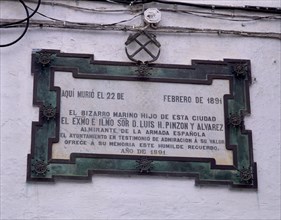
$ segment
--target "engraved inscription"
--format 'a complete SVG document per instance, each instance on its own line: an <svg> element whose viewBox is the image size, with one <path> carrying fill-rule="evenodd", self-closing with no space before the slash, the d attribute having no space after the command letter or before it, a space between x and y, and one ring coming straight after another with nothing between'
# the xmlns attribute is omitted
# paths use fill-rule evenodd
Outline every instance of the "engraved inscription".
<svg viewBox="0 0 281 220"><path fill-rule="evenodd" d="M61 87L60 126L60 137L58 143L53 144L52 151L52 159L69 159L71 153L80 153L122 155L134 155L168 157L214 158L217 165L233 165L233 152L226 149L225 130L224 96L230 93L229 80L216 79L209 85L130 81L83 79L73 78L71 73L65 72L55 72L55 86Z"/></svg>

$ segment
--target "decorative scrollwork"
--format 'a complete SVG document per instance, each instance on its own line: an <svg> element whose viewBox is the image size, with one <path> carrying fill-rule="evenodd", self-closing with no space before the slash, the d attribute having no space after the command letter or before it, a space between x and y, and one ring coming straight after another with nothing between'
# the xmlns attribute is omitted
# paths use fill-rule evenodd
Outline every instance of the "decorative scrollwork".
<svg viewBox="0 0 281 220"><path fill-rule="evenodd" d="M233 115L231 112L228 118L228 125L230 125L234 127L241 127L243 123L243 115L237 114L239 113L234 113Z"/></svg>
<svg viewBox="0 0 281 220"><path fill-rule="evenodd" d="M46 161L42 160L37 160L37 158L34 162L33 164L32 162L32 172L38 176L40 175L45 176L49 170L48 168L48 164L44 162Z"/></svg>
<svg viewBox="0 0 281 220"><path fill-rule="evenodd" d="M137 162L137 166L135 167L140 171L138 172L142 174L146 173L148 174L149 173L150 173L153 168L153 164L152 166L153 161L146 158L142 158L136 161Z"/></svg>
<svg viewBox="0 0 281 220"><path fill-rule="evenodd" d="M233 66L233 72L236 78L241 79L245 79L246 75L247 77L248 71L248 65L244 63L239 63L241 64L237 64Z"/></svg>
<svg viewBox="0 0 281 220"><path fill-rule="evenodd" d="M45 66L51 63L52 59L52 53L46 52L41 52L40 54L39 52L38 63L39 63L43 65L44 66Z"/></svg>
<svg viewBox="0 0 281 220"><path fill-rule="evenodd" d="M246 169L243 165L243 168L240 170L238 169L240 180L241 182L250 183L252 182L253 178L253 172L251 167L247 168Z"/></svg>
<svg viewBox="0 0 281 220"><path fill-rule="evenodd" d="M42 110L41 108L42 118L43 118L47 120L48 120L52 119L56 117L56 107L54 107L50 104L48 105L43 105Z"/></svg>
<svg viewBox="0 0 281 220"><path fill-rule="evenodd" d="M150 75L152 74L148 72L153 68L149 67L149 63L147 62L142 62L140 61L136 64L138 65L138 69L135 71L137 72L139 76L146 77Z"/></svg>

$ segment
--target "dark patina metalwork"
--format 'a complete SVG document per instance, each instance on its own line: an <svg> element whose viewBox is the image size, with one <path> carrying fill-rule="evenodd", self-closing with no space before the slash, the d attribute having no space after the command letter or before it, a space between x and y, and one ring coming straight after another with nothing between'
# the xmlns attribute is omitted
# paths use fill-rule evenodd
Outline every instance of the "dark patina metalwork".
<svg viewBox="0 0 281 220"><path fill-rule="evenodd" d="M237 64L233 66L233 72L235 76L239 79L245 79L247 75L249 70L248 69L248 64L246 63L239 63L241 64Z"/></svg>
<svg viewBox="0 0 281 220"><path fill-rule="evenodd" d="M135 162L137 162L137 164L136 168L138 169L139 173L143 174L146 173L146 174L150 173L153 168L153 164L152 166L153 161L148 159L147 157L143 157L145 158L141 158Z"/></svg>
<svg viewBox="0 0 281 220"><path fill-rule="evenodd" d="M91 180L94 173L126 174L147 173L154 175L194 177L197 185L212 184L218 184L229 185L235 188L251 188L256 189L258 185L257 178L257 166L253 158L252 134L250 130L246 130L241 115L235 115L234 113L240 112L244 115L250 114L249 86L251 83L250 60L227 59L220 61L211 61L193 60L191 65L179 65L153 64L153 68L147 71L145 66L141 71L135 63L103 61L94 61L93 55L83 54L68 54L53 50L37 50L32 53L32 72L34 76L33 104L43 110L38 121L32 123L32 134L31 151L28 156L27 169L27 181L53 181L58 178L86 180ZM233 153L233 165L218 165L213 158L174 157L164 156L149 156L145 159L141 160L140 156L132 155L124 155L72 153L69 160L52 159L52 150L53 144L59 142L60 126L60 100L61 92L60 88L54 86L54 77L57 71L70 72L74 78L81 79L119 80L134 81L147 81L155 83L174 83L189 84L212 85L213 79L221 79L228 80L230 85L230 94L224 96L224 111L225 125L232 124L232 126L225 126L226 149ZM52 54L53 60L44 66L37 59L41 52ZM135 71L145 74L149 72L149 77L139 77ZM238 76L243 75L243 81L238 77L233 77L235 69ZM246 64L247 70L239 68L237 66ZM45 77L40 77L43 73ZM246 169L243 167L251 167Z"/></svg>
<svg viewBox="0 0 281 220"><path fill-rule="evenodd" d="M240 179L241 182L250 183L252 182L253 178L253 172L251 167L246 168L244 167L240 170L238 170Z"/></svg>
<svg viewBox="0 0 281 220"><path fill-rule="evenodd" d="M39 55L38 58L38 63L42 64L43 66L48 65L49 65L53 58L52 57L52 53L51 53L44 51L42 52L41 52L37 55Z"/></svg>
<svg viewBox="0 0 281 220"><path fill-rule="evenodd" d="M140 31L133 35L131 33L125 43L126 46L125 49L127 56L129 59L137 64L138 68L136 71L140 77L147 77L151 74L149 72L152 68L148 65L151 63L157 60L160 54L160 50L161 44L156 40L156 36L146 31ZM141 57L144 58L142 61L140 57L138 58L135 57L142 51L145 51L145 53L150 59L146 60L146 57ZM156 48L157 48L156 54L153 53L156 52L151 50L151 45L152 45ZM130 46L134 48L134 49L131 53L130 55L129 50ZM136 50L135 47L136 47L138 48Z"/></svg>
<svg viewBox="0 0 281 220"><path fill-rule="evenodd" d="M157 60L160 54L160 50L161 44L156 40L156 36L153 34L146 31L140 31L132 35L131 33L125 43L126 47L125 48L126 53L129 59L134 62L138 62L140 61L139 59L135 59L135 56L141 52L141 51L145 51L146 53L152 59L146 60L142 60L144 63L145 61L149 63L153 62ZM132 46L141 46L138 48L130 54L129 55L128 47L133 44L135 44ZM158 48L158 50L156 54L153 54L153 53L148 47L152 45L157 47L155 48ZM145 38L144 42L141 41L144 41L139 38L141 37L145 37Z"/></svg>
<svg viewBox="0 0 281 220"><path fill-rule="evenodd" d="M148 62L144 62L140 61L138 62L137 63L138 69L134 72L137 72L139 76L145 77L149 77L148 76L152 74L148 72L153 69L150 66L149 68L149 64Z"/></svg>
<svg viewBox="0 0 281 220"><path fill-rule="evenodd" d="M36 158L35 162L32 163L32 172L37 176L41 176L39 175L45 176L49 170L48 168L48 164L44 162L46 161L42 160L37 160Z"/></svg>
<svg viewBox="0 0 281 220"><path fill-rule="evenodd" d="M244 118L242 114L234 113L233 115L231 112L228 118L228 125L230 125L234 127L239 127L243 125L243 120Z"/></svg>
<svg viewBox="0 0 281 220"><path fill-rule="evenodd" d="M43 105L41 109L42 117L42 118L47 120L54 119L56 116L56 107L53 107L52 104L48 104L50 105Z"/></svg>

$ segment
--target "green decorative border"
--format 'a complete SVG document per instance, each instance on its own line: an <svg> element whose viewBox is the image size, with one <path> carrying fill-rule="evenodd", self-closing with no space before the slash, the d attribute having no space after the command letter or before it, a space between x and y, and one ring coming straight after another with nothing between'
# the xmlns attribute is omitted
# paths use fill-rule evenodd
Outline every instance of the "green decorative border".
<svg viewBox="0 0 281 220"><path fill-rule="evenodd" d="M251 82L251 69L249 60L225 59L221 61L211 61L193 60L191 65L181 65L149 64L149 73L146 77L138 75L138 66L133 63L102 61L94 61L93 56L86 54L69 54L54 50L41 49L32 52L32 72L34 76L33 104L40 108L39 122L32 122L32 135L31 152L28 156L27 171L27 181L53 181L58 178L62 178L86 180L91 180L92 175L99 173L147 175L181 176L195 177L195 183L200 185L209 184L226 184L235 187L257 189L257 166L253 159L252 135L250 130L246 130L243 122L244 116L250 114L249 86ZM169 157L104 155L98 154L84 154L72 153L70 160L55 160L51 158L52 144L59 141L60 95L60 88L54 86L54 71L63 71L72 72L74 78L86 78L135 81L141 81L175 83L200 84L212 85L212 79L226 79L230 81L231 95L224 95L225 105L226 143L227 149L232 150L234 157L233 166L217 165L214 159L202 158Z"/></svg>

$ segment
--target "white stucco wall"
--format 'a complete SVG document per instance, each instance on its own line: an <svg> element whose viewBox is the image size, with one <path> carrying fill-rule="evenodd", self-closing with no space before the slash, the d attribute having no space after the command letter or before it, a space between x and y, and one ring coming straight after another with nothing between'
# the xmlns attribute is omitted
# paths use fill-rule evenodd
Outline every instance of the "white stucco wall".
<svg viewBox="0 0 281 220"><path fill-rule="evenodd" d="M35 48L57 49L67 53L78 53L95 54L95 60L128 61L123 47L129 33L124 32L90 31L81 31L31 28L23 39L13 46L1 49L1 149L1 219L280 219L280 62L281 40L272 39L209 35L205 34L157 34L157 38L162 45L158 63L183 64L190 64L192 59L213 60L220 60L224 58L247 59L251 60L252 76L256 79L250 90L252 114L246 118L246 128L252 130L253 136L254 159L257 163L259 187L257 191L249 190L233 190L223 186L195 186L193 178L175 178L136 176L95 175L90 183L57 180L56 184L36 183L26 183L26 171L27 155L30 151L31 137L31 123L38 120L38 109L32 106L33 78L31 74L31 51ZM232 22L194 17L190 15L163 13L163 24L205 28L215 28L262 32L267 31L280 33L280 20L249 22ZM130 17L133 15L99 15L50 7L42 5L40 11L53 17L68 20L108 23ZM4 0L1 4L1 18L15 18L23 12L19 5ZM217 1L207 3L241 5L247 4L280 7L280 1ZM10 41L18 36L21 30L1 30L1 43ZM80 2L90 7L96 7L98 3L93 4ZM141 17L134 20L137 25L141 23ZM36 15L37 20L42 18Z"/></svg>

